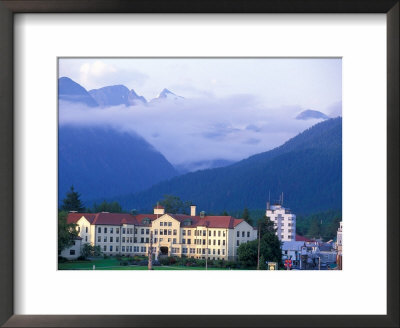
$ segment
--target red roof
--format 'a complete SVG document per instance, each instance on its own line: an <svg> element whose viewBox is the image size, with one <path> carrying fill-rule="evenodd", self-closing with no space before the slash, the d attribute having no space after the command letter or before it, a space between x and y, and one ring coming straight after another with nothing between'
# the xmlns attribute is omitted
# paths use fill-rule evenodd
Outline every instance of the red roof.
<svg viewBox="0 0 400 328"><path fill-rule="evenodd" d="M142 222L146 218L150 219L151 222L160 217L160 215L154 214L139 214L134 216L130 214L120 213L110 213L103 212L99 213L68 213L67 223L76 223L83 215L91 224L104 225L112 225L133 224L139 226L147 226L149 225ZM193 216L182 214L167 214L180 222L183 222L188 220L192 221L190 225L183 225L181 226L192 227L202 226L212 228L221 228L232 229L245 220L241 219L238 219L231 216L206 216L202 217L198 216Z"/></svg>
<svg viewBox="0 0 400 328"><path fill-rule="evenodd" d="M310 239L309 239L303 236L297 235L296 233L296 241L300 241L309 242L315 241Z"/></svg>

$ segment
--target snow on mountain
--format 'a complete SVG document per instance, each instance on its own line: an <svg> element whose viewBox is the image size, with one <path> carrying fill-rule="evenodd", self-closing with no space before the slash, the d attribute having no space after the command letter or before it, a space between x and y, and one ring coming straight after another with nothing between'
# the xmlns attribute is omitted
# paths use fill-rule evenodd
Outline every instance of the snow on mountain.
<svg viewBox="0 0 400 328"><path fill-rule="evenodd" d="M165 88L164 88L158 96L150 101L152 103L156 103L162 101L176 101L183 100L184 98L184 97L177 95L169 90Z"/></svg>

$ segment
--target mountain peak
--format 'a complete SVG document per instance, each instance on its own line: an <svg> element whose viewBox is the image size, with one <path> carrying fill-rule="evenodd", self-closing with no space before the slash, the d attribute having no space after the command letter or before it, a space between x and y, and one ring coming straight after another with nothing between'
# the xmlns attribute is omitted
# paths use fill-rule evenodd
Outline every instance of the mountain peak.
<svg viewBox="0 0 400 328"><path fill-rule="evenodd" d="M85 88L68 77L63 76L58 79L58 94L59 100L62 100L75 103L82 103L87 105L91 107L95 107L98 106L97 102L92 98Z"/></svg>
<svg viewBox="0 0 400 328"><path fill-rule="evenodd" d="M167 98L169 94L170 95L176 96L176 94L175 94L166 88L164 88L158 96L158 98Z"/></svg>
<svg viewBox="0 0 400 328"><path fill-rule="evenodd" d="M297 120L302 120L317 119L321 119L325 120L330 118L325 114L319 111L310 109L308 109L303 111L299 114L296 117Z"/></svg>

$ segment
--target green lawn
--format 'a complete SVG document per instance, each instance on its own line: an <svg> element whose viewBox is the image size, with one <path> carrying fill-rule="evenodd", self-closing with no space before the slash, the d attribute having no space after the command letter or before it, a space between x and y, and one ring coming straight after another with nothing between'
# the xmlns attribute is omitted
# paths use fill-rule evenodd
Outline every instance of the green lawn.
<svg viewBox="0 0 400 328"><path fill-rule="evenodd" d="M90 261L76 261L61 263L58 264L58 270L93 270L93 265L95 265L97 270L148 270L147 266L139 266L135 265L129 266L119 266L120 261L119 261L114 258L107 259L103 259ZM172 266L154 266L153 269L156 270L205 270L205 267L193 267L179 266L176 265ZM230 270L226 268L216 268L208 267L208 270Z"/></svg>

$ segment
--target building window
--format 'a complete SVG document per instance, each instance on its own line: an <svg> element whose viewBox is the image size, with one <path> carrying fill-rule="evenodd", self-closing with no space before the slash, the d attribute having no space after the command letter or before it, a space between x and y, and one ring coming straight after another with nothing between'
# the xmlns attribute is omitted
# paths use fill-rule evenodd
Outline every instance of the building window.
<svg viewBox="0 0 400 328"><path fill-rule="evenodd" d="M221 235L221 231L218 231L218 237L222 236Z"/></svg>
<svg viewBox="0 0 400 328"><path fill-rule="evenodd" d="M245 237L245 231L242 231L242 237Z"/></svg>
<svg viewBox="0 0 400 328"><path fill-rule="evenodd" d="M119 250L119 246L116 246L116 252L120 251Z"/></svg>
<svg viewBox="0 0 400 328"><path fill-rule="evenodd" d="M250 231L247 232L247 236L249 239L250 235Z"/></svg>
<svg viewBox="0 0 400 328"><path fill-rule="evenodd" d="M206 243L206 239L203 239L203 245L207 244Z"/></svg>
<svg viewBox="0 0 400 328"><path fill-rule="evenodd" d="M125 252L125 246L122 246L122 252Z"/></svg>
<svg viewBox="0 0 400 328"><path fill-rule="evenodd" d="M119 234L119 228L116 228L116 233Z"/></svg>
<svg viewBox="0 0 400 328"><path fill-rule="evenodd" d="M206 250L206 249L203 248L202 251L203 256L204 255Z"/></svg>
<svg viewBox="0 0 400 328"><path fill-rule="evenodd" d="M213 249L213 255L215 255L215 249Z"/></svg>
<svg viewBox="0 0 400 328"><path fill-rule="evenodd" d="M101 233L101 227L98 227L98 233Z"/></svg>
<svg viewBox="0 0 400 328"><path fill-rule="evenodd" d="M150 231L149 229L146 229L146 233L147 235L151 232Z"/></svg>
<svg viewBox="0 0 400 328"><path fill-rule="evenodd" d="M213 236L216 237L216 231L214 229Z"/></svg>
<svg viewBox="0 0 400 328"><path fill-rule="evenodd" d="M170 229L168 229L168 235L172 235L172 230Z"/></svg>
<svg viewBox="0 0 400 328"><path fill-rule="evenodd" d="M124 227L122 230L122 234L126 234L126 229Z"/></svg>
<svg viewBox="0 0 400 328"><path fill-rule="evenodd" d="M182 230L182 235L185 236L186 234L186 230Z"/></svg>
<svg viewBox="0 0 400 328"><path fill-rule="evenodd" d="M100 242L101 242L101 236L98 236L98 237L97 241Z"/></svg>
<svg viewBox="0 0 400 328"><path fill-rule="evenodd" d="M226 235L224 230L223 233L223 237L227 236Z"/></svg>
<svg viewBox="0 0 400 328"><path fill-rule="evenodd" d="M137 237L134 237L134 243L137 243Z"/></svg>
<svg viewBox="0 0 400 328"><path fill-rule="evenodd" d="M107 236L104 237L104 242L107 242Z"/></svg>
<svg viewBox="0 0 400 328"><path fill-rule="evenodd" d="M113 228L110 228L110 234L113 234Z"/></svg>
<svg viewBox="0 0 400 328"><path fill-rule="evenodd" d="M111 244L109 250L110 248L110 252L114 251L113 250L113 246Z"/></svg>
<svg viewBox="0 0 400 328"><path fill-rule="evenodd" d="M218 240L218 246L220 246L220 240Z"/></svg>
<svg viewBox="0 0 400 328"><path fill-rule="evenodd" d="M209 237L211 237L211 231L209 231Z"/></svg>
<svg viewBox="0 0 400 328"><path fill-rule="evenodd" d="M116 237L116 241L118 244L119 240L119 237Z"/></svg>
<svg viewBox="0 0 400 328"><path fill-rule="evenodd" d="M164 229L164 235L167 235L168 234L167 229Z"/></svg>
<svg viewBox="0 0 400 328"><path fill-rule="evenodd" d="M104 244L103 251L106 251L106 246Z"/></svg>
<svg viewBox="0 0 400 328"><path fill-rule="evenodd" d="M220 255L220 249L218 249L217 252L218 255Z"/></svg>
<svg viewBox="0 0 400 328"><path fill-rule="evenodd" d="M213 245L216 245L216 240L214 238L213 243Z"/></svg>
<svg viewBox="0 0 400 328"><path fill-rule="evenodd" d="M85 227L85 232L88 233L88 227Z"/></svg>
<svg viewBox="0 0 400 328"><path fill-rule="evenodd" d="M241 232L237 231L237 237L240 237L240 233Z"/></svg>
<svg viewBox="0 0 400 328"><path fill-rule="evenodd" d="M141 234L144 234L144 229L141 229Z"/></svg>
<svg viewBox="0 0 400 328"><path fill-rule="evenodd" d="M163 231L164 230L160 229L160 235L163 235Z"/></svg>
<svg viewBox="0 0 400 328"><path fill-rule="evenodd" d="M122 237L122 242L125 243L125 237Z"/></svg>
<svg viewBox="0 0 400 328"><path fill-rule="evenodd" d="M186 242L186 240L184 239L182 239L182 243L185 244Z"/></svg>
<svg viewBox="0 0 400 328"><path fill-rule="evenodd" d="M113 237L110 237L110 242L113 242Z"/></svg>
<svg viewBox="0 0 400 328"><path fill-rule="evenodd" d="M168 226L172 226L172 222L168 222Z"/></svg>
<svg viewBox="0 0 400 328"><path fill-rule="evenodd" d="M163 222L160 222L160 226L163 226Z"/></svg>
<svg viewBox="0 0 400 328"><path fill-rule="evenodd" d="M225 246L225 240L223 240L223 246Z"/></svg>
<svg viewBox="0 0 400 328"><path fill-rule="evenodd" d="M237 240L237 246L239 246L239 240Z"/></svg>
<svg viewBox="0 0 400 328"><path fill-rule="evenodd" d="M141 237L141 241L139 242L144 243L144 237Z"/></svg>
<svg viewBox="0 0 400 328"><path fill-rule="evenodd" d="M182 254L187 254L187 248L182 248Z"/></svg>
<svg viewBox="0 0 400 328"><path fill-rule="evenodd" d="M70 255L75 255L75 250L71 249L70 251Z"/></svg>
<svg viewBox="0 0 400 328"><path fill-rule="evenodd" d="M157 238L154 238L154 243L157 243Z"/></svg>
<svg viewBox="0 0 400 328"><path fill-rule="evenodd" d="M191 244L191 239L187 239L187 244Z"/></svg>
<svg viewBox="0 0 400 328"><path fill-rule="evenodd" d="M145 239L146 243L149 243L149 238L148 237Z"/></svg>
<svg viewBox="0 0 400 328"><path fill-rule="evenodd" d="M188 230L188 236L191 236L191 230Z"/></svg>
<svg viewBox="0 0 400 328"><path fill-rule="evenodd" d="M225 249L222 249L222 255L225 255Z"/></svg>
<svg viewBox="0 0 400 328"><path fill-rule="evenodd" d="M173 235L177 235L177 230L175 228L173 231Z"/></svg>
<svg viewBox="0 0 400 328"><path fill-rule="evenodd" d="M206 236L206 230L203 230L203 236Z"/></svg>
<svg viewBox="0 0 400 328"><path fill-rule="evenodd" d="M154 232L155 235L158 235L158 229L155 229Z"/></svg>
<svg viewBox="0 0 400 328"><path fill-rule="evenodd" d="M107 233L107 227L104 228L104 233Z"/></svg>
<svg viewBox="0 0 400 328"><path fill-rule="evenodd" d="M195 254L195 248L190 248L190 254Z"/></svg>

